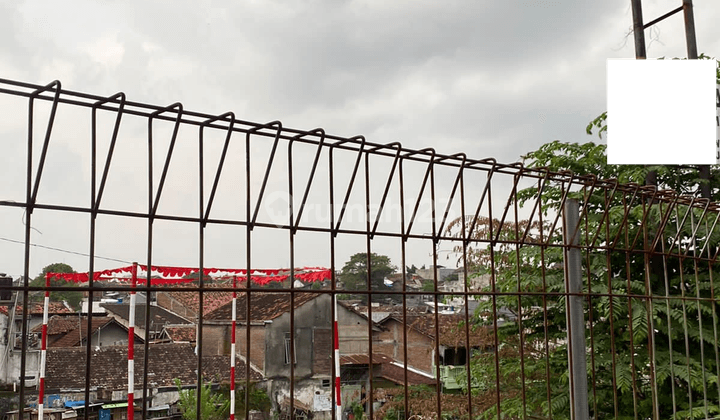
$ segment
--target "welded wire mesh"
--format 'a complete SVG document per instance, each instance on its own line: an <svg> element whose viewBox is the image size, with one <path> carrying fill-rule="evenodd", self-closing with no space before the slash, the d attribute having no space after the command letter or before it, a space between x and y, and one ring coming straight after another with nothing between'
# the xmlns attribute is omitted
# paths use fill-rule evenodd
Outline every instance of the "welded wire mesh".
<svg viewBox="0 0 720 420"><path fill-rule="evenodd" d="M299 130L285 127L278 121L262 124L239 120L232 112L214 115L185 110L179 103L166 107L129 101L123 93L104 97L63 90L58 82L43 86L0 79L0 96L16 121L4 128L1 206L5 261L22 261L22 281L12 288L22 309L18 331L2 361L7 373L11 354L18 356L19 405L36 402L36 390L23 385L35 371L31 326L33 296L47 288L29 284L41 267L54 261L52 250L73 250L74 269L93 273L122 261L164 266L207 267L286 268L290 280L265 286L219 281L201 275L183 288L151 282L136 287L151 301L182 306L183 297L196 306L184 315L195 328L194 384L227 385L227 378L207 374L206 356L229 356L230 316L215 312L234 290L245 302L237 312L239 419L258 409L285 418L346 416L358 409L370 418L618 418L711 418L720 414L718 332L715 266L718 250L718 206L707 201L642 186L470 158L461 153L448 156L432 149L410 150L398 143L378 144L361 137L332 136L321 129ZM154 380L152 352L159 352L159 337L143 340L137 379L138 416L146 418L161 387ZM90 403L103 399L93 340L85 340L82 372L85 418L93 417ZM86 291L90 296L127 291L127 286L92 281L81 286L51 285L51 291ZM332 281L314 285L295 281L296 267L330 267ZM339 314L340 373L332 349L333 318ZM152 331L150 305L146 305L145 331ZM91 330L93 313L82 319Z"/></svg>

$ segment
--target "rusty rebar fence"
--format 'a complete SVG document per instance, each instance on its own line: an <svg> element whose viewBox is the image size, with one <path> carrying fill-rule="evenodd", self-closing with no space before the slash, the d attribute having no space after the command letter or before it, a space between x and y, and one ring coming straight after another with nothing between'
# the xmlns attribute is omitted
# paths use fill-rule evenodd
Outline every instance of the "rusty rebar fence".
<svg viewBox="0 0 720 420"><path fill-rule="evenodd" d="M215 115L185 110L181 103L159 106L129 101L123 93L105 97L64 90L58 81L45 86L0 79L0 103L14 118L4 126L0 216L4 264L22 263L22 280L11 288L15 301L4 304L7 330L17 324L17 337L5 338L3 382L17 383L20 408L38 403L36 389L25 382L40 370L35 361L33 299L41 292L84 292L88 299L127 292L125 284L93 282L92 275L119 261L162 266L245 268L286 268L289 280L276 284L233 283L202 275L183 287L154 282L151 275L135 289L146 298L142 343L136 353L136 396L138 417L147 418L172 398L163 396L178 389L160 374L177 364L193 376L180 384L189 390L209 383L220 395L227 386L227 359L229 338L237 332L238 418L329 418L359 414L378 419L413 419L710 418L720 415L720 363L715 275L720 238L716 228L720 213L715 203L654 188L467 157L368 141L363 137L339 137L322 131L286 128L278 121L262 124L240 120L231 112ZM84 401L81 417L97 419L97 407L126 398L102 364L116 348L92 336L94 318L105 317L90 310L80 321L89 333L67 349L48 347L48 393ZM71 251L75 270L89 272L91 281L81 286L32 284L32 277L55 258L52 250ZM295 277L296 267L330 267L332 281L305 284ZM184 319L184 325L155 324L154 307L161 307ZM238 293L237 327L232 332L227 304L233 291ZM62 354L74 355L82 369L62 374ZM338 318L339 361L333 353L332 320ZM197 419L204 402L197 392Z"/></svg>

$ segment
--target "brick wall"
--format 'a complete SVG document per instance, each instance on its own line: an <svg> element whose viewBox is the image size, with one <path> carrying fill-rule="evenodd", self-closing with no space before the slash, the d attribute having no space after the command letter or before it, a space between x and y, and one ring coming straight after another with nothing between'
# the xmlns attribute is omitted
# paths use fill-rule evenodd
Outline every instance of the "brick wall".
<svg viewBox="0 0 720 420"><path fill-rule="evenodd" d="M417 369L433 374L435 344L433 339L410 328L407 332L408 350L407 348L408 357L407 364ZM377 333L374 338L373 347L374 353L380 353L393 358L401 362L404 362L403 324L392 319L387 321L384 325L388 330Z"/></svg>
<svg viewBox="0 0 720 420"><path fill-rule="evenodd" d="M250 328L250 362L259 368L264 370L265 352L265 330L264 326L256 325L251 325ZM246 326L238 324L236 330L236 351L244 357L246 356Z"/></svg>
<svg viewBox="0 0 720 420"><path fill-rule="evenodd" d="M230 325L203 325L202 337L203 349L203 355L230 355Z"/></svg>
<svg viewBox="0 0 720 420"><path fill-rule="evenodd" d="M332 331L331 329L322 329L318 328L313 330L313 374L318 375L332 375L332 356L333 352Z"/></svg>

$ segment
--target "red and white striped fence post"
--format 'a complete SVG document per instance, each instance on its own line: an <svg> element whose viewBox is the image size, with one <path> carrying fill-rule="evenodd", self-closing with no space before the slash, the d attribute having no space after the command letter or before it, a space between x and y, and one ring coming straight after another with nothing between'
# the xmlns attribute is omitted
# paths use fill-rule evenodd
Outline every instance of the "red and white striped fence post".
<svg viewBox="0 0 720 420"><path fill-rule="evenodd" d="M135 261L132 266L132 270L130 298L129 320L128 337L128 399L127 416L128 420L134 420L134 338L135 316L136 293L135 291L137 283L137 264ZM150 271L150 266L146 268Z"/></svg>
<svg viewBox="0 0 720 420"><path fill-rule="evenodd" d="M341 420L342 416L341 395L340 363L339 341L338 324L337 296L333 294L334 310L334 320L333 327L334 347L335 369L335 385L336 399L335 416L336 420Z"/></svg>
<svg viewBox="0 0 720 420"><path fill-rule="evenodd" d="M230 420L235 420L235 367L236 363L235 359L236 355L236 307L237 295L236 288L237 276L233 276L233 288L232 311L231 341L230 370ZM248 392L247 388L245 392Z"/></svg>
<svg viewBox="0 0 720 420"><path fill-rule="evenodd" d="M43 420L44 410L44 398L46 358L47 330L49 306L49 293L50 281L48 276L46 276L46 285L43 310L43 319L41 343L41 355L39 379L39 389L38 412L38 418Z"/></svg>

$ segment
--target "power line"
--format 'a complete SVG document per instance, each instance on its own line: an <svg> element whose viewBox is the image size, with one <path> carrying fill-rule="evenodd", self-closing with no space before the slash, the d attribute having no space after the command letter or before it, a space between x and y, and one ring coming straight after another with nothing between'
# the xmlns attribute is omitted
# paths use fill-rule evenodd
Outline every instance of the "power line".
<svg viewBox="0 0 720 420"><path fill-rule="evenodd" d="M30 243L30 246L71 254L88 257L90 256L89 254L57 248L43 245ZM96 255L95 254L94 258L100 259L117 262L125 263L129 264L133 262L108 257L104 257ZM20 244L24 245L25 241L21 241L0 237L0 241L1 240L8 242Z"/></svg>

